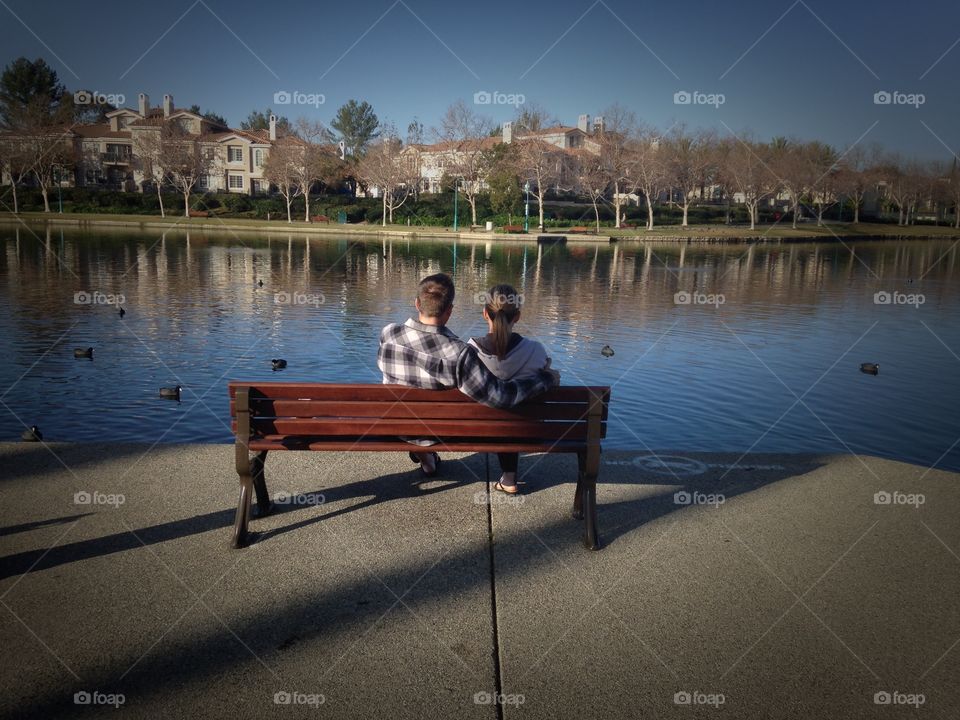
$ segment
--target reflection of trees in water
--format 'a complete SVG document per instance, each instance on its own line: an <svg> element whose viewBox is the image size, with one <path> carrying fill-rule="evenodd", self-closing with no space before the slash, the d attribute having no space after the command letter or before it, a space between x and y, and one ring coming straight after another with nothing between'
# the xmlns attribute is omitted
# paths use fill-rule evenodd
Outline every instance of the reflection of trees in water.
<svg viewBox="0 0 960 720"><path fill-rule="evenodd" d="M559 322L575 331L599 321L616 320L633 326L674 311L673 294L681 290L725 295L724 312L736 314L744 307L758 304L795 306L805 313L813 310L825 292L841 295L862 289L865 299L878 289L909 291L909 280L937 280L924 286L929 303L954 292L948 283L957 272L957 249L943 241L898 241L815 244L693 244L645 243L546 245L513 242L465 241L456 244L393 238L329 239L302 236L181 232L86 231L12 227L2 233L5 247L0 255L8 305L24 332L61 332L90 308L73 303L76 290L123 293L129 305L164 307L164 322L174 334L191 331L183 323L215 328L228 318L246 314L268 323L281 322L290 309L275 301L275 292L323 294L325 302L311 311L344 320L342 327L362 331L410 314L418 280L433 272L453 272L458 286L457 318L466 320L481 312L473 297L497 282L510 282L525 295L531 317L540 327ZM46 317L40 329L31 318Z"/></svg>

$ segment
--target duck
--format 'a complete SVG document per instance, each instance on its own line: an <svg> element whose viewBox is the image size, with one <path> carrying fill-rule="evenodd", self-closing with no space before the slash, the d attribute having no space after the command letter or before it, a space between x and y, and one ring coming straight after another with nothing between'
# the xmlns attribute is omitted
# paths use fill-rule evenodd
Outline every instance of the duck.
<svg viewBox="0 0 960 720"><path fill-rule="evenodd" d="M274 371L281 370L287 367L287 361L284 359L271 359L272 366Z"/></svg>
<svg viewBox="0 0 960 720"><path fill-rule="evenodd" d="M862 363L860 366L860 371L867 374L876 375L879 373L879 363Z"/></svg>
<svg viewBox="0 0 960 720"><path fill-rule="evenodd" d="M181 392L182 390L182 386L178 385L175 387L161 387L159 390L159 396L167 398L174 398L178 400L180 399Z"/></svg>
<svg viewBox="0 0 960 720"><path fill-rule="evenodd" d="M613 349L608 345L604 345L600 352L605 357L612 357L615 353Z"/></svg>
<svg viewBox="0 0 960 720"><path fill-rule="evenodd" d="M120 307L119 310L119 314L120 318L123 318L125 316L126 312L124 309L125 308Z"/></svg>
<svg viewBox="0 0 960 720"><path fill-rule="evenodd" d="M35 442L42 441L43 437L41 432L37 425L33 425L28 429L23 431L21 438L23 441L30 442Z"/></svg>
<svg viewBox="0 0 960 720"><path fill-rule="evenodd" d="M86 358L93 359L94 349L91 347L85 348L87 349L79 348L74 349L74 357L79 359L80 358Z"/></svg>

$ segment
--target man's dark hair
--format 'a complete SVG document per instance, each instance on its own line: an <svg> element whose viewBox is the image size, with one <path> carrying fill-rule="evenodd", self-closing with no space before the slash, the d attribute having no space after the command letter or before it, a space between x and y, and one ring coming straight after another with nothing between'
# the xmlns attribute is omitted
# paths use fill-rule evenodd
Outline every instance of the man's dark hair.
<svg viewBox="0 0 960 720"><path fill-rule="evenodd" d="M421 280L418 287L418 297L420 305L420 312L427 317L437 317L445 313L453 304L455 293L453 281L447 274L439 273L427 277Z"/></svg>

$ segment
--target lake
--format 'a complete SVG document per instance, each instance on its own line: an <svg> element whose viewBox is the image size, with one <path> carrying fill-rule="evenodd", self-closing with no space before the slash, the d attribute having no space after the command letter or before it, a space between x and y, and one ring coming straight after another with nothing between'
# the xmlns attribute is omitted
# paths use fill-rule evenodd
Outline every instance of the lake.
<svg viewBox="0 0 960 720"><path fill-rule="evenodd" d="M32 423L51 441L231 442L226 382L235 379L340 382L380 382L375 355L381 326L409 317L419 278L444 271L455 278L458 296L450 328L464 338L486 332L476 295L495 283L510 282L526 299L518 331L544 343L565 384L613 385L607 448L644 450L770 452L856 452L960 471L960 303L958 249L951 241L894 240L801 244L694 244L623 242L613 245L418 241L170 231L84 231L0 225L0 292L7 310L0 318L6 360L0 368L0 438L14 440ZM158 397L161 385L184 387L180 403ZM94 347L94 359L75 359L73 349ZM880 363L877 375L860 372L862 362ZM286 358L288 368L274 373L271 358ZM119 315L111 296L122 296L125 317Z"/></svg>

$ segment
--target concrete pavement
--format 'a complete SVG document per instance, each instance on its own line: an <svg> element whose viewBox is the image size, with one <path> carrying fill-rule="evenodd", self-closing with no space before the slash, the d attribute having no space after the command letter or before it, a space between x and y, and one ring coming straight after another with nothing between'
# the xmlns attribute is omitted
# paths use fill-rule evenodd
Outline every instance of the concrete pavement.
<svg viewBox="0 0 960 720"><path fill-rule="evenodd" d="M0 527L0 630L4 638L0 707L2 717L182 717L483 718L663 717L814 718L955 717L960 703L960 528L958 475L875 458L846 456L735 456L674 451L605 453L598 496L602 551L591 554L580 546L578 523L569 519L576 465L572 456L522 458L524 496L486 498L488 470L485 456L446 457L441 479L424 482L403 454L275 453L267 460L267 481L279 512L252 522L256 542L243 552L228 549L236 489L231 446L76 445L0 444L0 501L6 515ZM489 477L496 480L496 459L490 458Z"/></svg>

